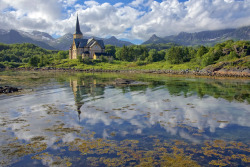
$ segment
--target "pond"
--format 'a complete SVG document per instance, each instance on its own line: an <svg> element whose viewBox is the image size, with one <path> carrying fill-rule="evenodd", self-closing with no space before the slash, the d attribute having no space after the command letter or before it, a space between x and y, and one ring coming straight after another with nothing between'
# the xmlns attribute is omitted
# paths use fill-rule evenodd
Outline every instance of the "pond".
<svg viewBox="0 0 250 167"><path fill-rule="evenodd" d="M190 77L149 74L109 73L82 73L36 72L16 72L6 71L0 73L0 86L8 85L22 88L22 92L10 94L0 94L0 166L11 166L15 167L24 166L132 166L250 166L250 83L250 79ZM136 84L118 85L114 82L118 78L134 80Z"/></svg>

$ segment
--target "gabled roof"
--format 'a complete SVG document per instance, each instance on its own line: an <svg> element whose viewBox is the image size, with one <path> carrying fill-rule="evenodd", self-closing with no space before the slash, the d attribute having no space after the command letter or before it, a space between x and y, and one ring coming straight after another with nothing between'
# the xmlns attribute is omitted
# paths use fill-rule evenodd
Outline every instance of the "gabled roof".
<svg viewBox="0 0 250 167"><path fill-rule="evenodd" d="M75 44L77 48L91 47L93 44L97 42L103 50L104 48L105 50L105 46L103 40L96 40L93 38L89 39L74 39Z"/></svg>
<svg viewBox="0 0 250 167"><path fill-rule="evenodd" d="M103 50L104 48L105 50L105 46L103 40L96 40Z"/></svg>
<svg viewBox="0 0 250 167"><path fill-rule="evenodd" d="M93 38L89 39L88 42L87 47L90 47L96 42L100 45L101 49L105 49L105 46L103 40L97 40Z"/></svg>
<svg viewBox="0 0 250 167"><path fill-rule="evenodd" d="M88 40L87 47L90 47L97 41L93 38L92 38Z"/></svg>
<svg viewBox="0 0 250 167"><path fill-rule="evenodd" d="M77 48L83 48L87 45L88 39L74 39L75 44Z"/></svg>

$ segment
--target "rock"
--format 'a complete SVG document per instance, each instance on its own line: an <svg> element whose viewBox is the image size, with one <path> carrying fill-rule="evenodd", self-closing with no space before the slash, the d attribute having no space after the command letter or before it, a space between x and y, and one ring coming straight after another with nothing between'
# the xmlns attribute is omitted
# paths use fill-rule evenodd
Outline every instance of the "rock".
<svg viewBox="0 0 250 167"><path fill-rule="evenodd" d="M125 85L130 84L133 82L136 82L132 80L123 79L119 78L115 80L115 84L121 85Z"/></svg>
<svg viewBox="0 0 250 167"><path fill-rule="evenodd" d="M0 87L0 93L8 93L19 92L17 91L22 90L14 87L7 86L3 86L5 87Z"/></svg>

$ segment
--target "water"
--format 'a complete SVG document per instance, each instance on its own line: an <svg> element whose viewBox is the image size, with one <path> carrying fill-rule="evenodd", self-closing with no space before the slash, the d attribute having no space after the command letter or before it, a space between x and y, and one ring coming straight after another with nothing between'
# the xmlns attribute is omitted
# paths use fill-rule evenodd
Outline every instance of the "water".
<svg viewBox="0 0 250 167"><path fill-rule="evenodd" d="M22 87L23 92L10 95L0 95L1 114L0 119L0 166L137 166L183 166L189 164L189 166L211 166L215 165L222 166L248 166L250 162L249 152L250 138L250 96L250 79L223 79L184 77L162 75L136 74L97 74L37 72L1 72L0 77L0 84ZM131 79L139 82L134 85L115 85L114 80L118 78Z"/></svg>

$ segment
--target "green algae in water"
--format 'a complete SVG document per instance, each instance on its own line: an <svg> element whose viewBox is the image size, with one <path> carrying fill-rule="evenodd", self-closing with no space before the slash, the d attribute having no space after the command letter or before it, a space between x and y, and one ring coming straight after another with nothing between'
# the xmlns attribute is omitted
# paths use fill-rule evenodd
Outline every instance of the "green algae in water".
<svg viewBox="0 0 250 167"><path fill-rule="evenodd" d="M34 82L34 91L39 86L39 91L19 97L12 96L0 99L1 111L0 133L1 137L0 155L1 166L21 166L33 160L45 166L166 166L201 166L240 166L248 166L250 162L249 157L249 125L247 119L249 115L249 92L246 88L250 82L229 80L229 81L202 79L191 79L181 78L175 79L170 77L166 78L155 75L139 75L140 81L150 83L146 86L133 88L129 86L121 88L108 86L116 77L129 79L129 75L122 76L115 74L108 75L90 74L51 74L34 77L37 73L30 78L27 72L24 77L30 82ZM12 82L26 84L24 79L12 77ZM47 84L55 87L40 91L40 87ZM149 84L155 80L159 80L158 84ZM132 74L133 81L138 77ZM14 100L16 105L11 105ZM33 83L27 83L27 87ZM237 96L233 97L237 91ZM40 86L39 81L42 81Z"/></svg>

